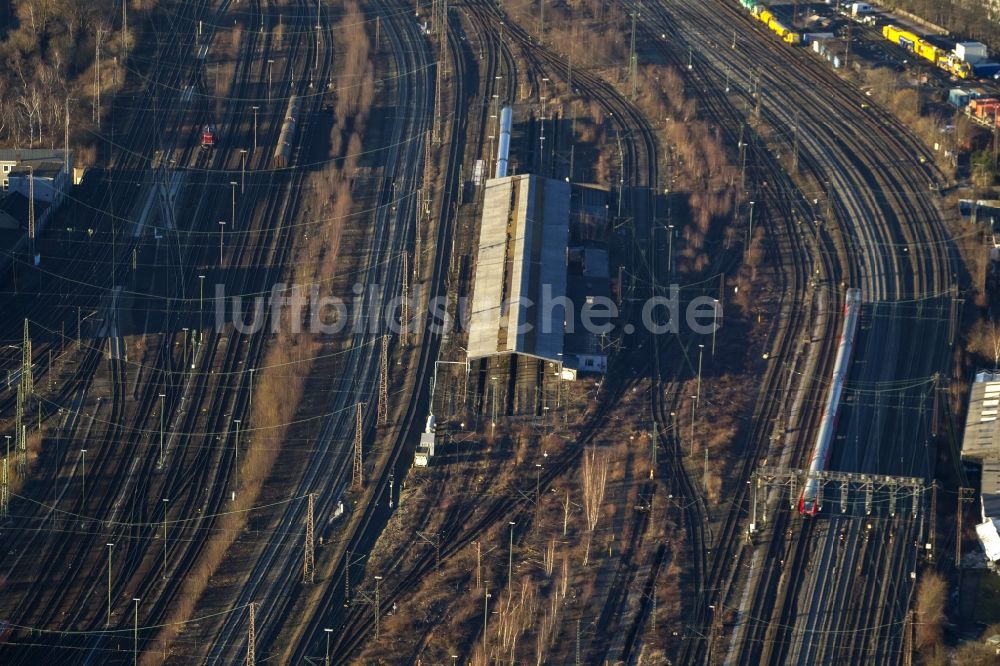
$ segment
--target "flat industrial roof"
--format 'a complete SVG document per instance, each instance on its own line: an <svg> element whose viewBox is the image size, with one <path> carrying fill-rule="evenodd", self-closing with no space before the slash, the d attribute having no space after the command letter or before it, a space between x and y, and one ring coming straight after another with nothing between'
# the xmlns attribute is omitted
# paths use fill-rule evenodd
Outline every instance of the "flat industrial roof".
<svg viewBox="0 0 1000 666"><path fill-rule="evenodd" d="M543 301L554 302L566 296L567 270L566 256L569 228L571 185L565 182L526 174L490 180L486 182L471 313L467 356L472 360L511 352L559 362L562 360L566 311L561 307L543 307Z"/></svg>
<svg viewBox="0 0 1000 666"><path fill-rule="evenodd" d="M0 162L28 162L49 161L62 162L64 158L64 150L60 149L27 149L5 148L0 150Z"/></svg>
<svg viewBox="0 0 1000 666"><path fill-rule="evenodd" d="M35 162L29 160L9 172L9 177L18 176L27 178L31 173L36 178L40 179L57 177L62 170L64 165L60 162L44 161ZM27 168L30 164L31 169Z"/></svg>

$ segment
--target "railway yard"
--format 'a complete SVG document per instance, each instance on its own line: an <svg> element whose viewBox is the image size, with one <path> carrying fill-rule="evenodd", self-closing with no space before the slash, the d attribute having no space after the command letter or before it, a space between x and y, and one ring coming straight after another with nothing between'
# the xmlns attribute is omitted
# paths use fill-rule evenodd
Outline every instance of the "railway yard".
<svg viewBox="0 0 1000 666"><path fill-rule="evenodd" d="M767 3L727 0L580 3L369 0L123 0L60 18L39 0L14 0L0 10L1 90L18 103L0 101L0 300L0 429L7 446L0 471L0 663L154 664L994 664L1000 619L988 591L999 588L1000 457L997 294L1000 96L985 46L904 13L857 3ZM49 64L79 77L40 97L26 93ZM58 60L65 39L80 51L69 65Z"/></svg>

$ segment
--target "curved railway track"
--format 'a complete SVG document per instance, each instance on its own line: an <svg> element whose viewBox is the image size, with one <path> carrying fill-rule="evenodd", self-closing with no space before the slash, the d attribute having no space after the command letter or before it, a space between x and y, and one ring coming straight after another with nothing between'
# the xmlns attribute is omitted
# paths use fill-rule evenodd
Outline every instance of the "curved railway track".
<svg viewBox="0 0 1000 666"><path fill-rule="evenodd" d="M929 155L896 120L875 109L865 113L857 101L860 96L834 74L779 44L769 43L770 36L755 27L748 43L744 37L736 49L727 48L732 26L721 27L722 19L737 20L738 11L726 6L714 18L702 7L681 4L667 9L656 4L651 13L660 20L655 32L666 32L679 41L691 33L713 45L711 58L697 57L695 66L714 69L716 78L723 67L751 107L757 100L748 92L759 86L762 116L770 126L786 129L799 125L800 161L832 198L848 262L845 273L853 284L864 284L867 299L898 299L925 298L944 292L951 280L950 257L940 216L926 191L928 182L939 180L937 173L923 164L903 165L897 162L897 155L919 155L930 164ZM794 619L794 584L779 582L778 570L796 571L807 554L814 524L797 522L791 525L796 536L790 552L772 542L764 562L767 579L754 597L781 610L782 616L773 620L774 627ZM742 550L732 536L715 557L730 580L741 559L733 557ZM755 646L788 643L759 633L765 623L755 622L744 643ZM683 663L700 663L706 656L704 641L690 641L682 653ZM753 650L743 654L749 663L774 657ZM788 529L787 516L779 512L775 532L779 534ZM723 592L712 597L720 609L730 602ZM718 589L718 573L712 575L706 589ZM702 630L709 628L709 616L703 612L699 623ZM857 128L866 126L873 139L870 143ZM806 435L800 442L800 450L808 447ZM793 462L802 456L801 450L793 454ZM898 252L903 247L916 252ZM787 559L792 565L778 566Z"/></svg>
<svg viewBox="0 0 1000 666"><path fill-rule="evenodd" d="M647 219L650 203L649 183L656 183L656 140L642 115L610 85L589 72L574 72L574 87L596 99L615 119L623 138L623 181L639 187L629 188L636 200L633 206L640 211L635 217ZM523 497L507 496L496 500L485 510L472 514L470 510L448 523L453 526L441 535L440 559L443 563L458 553L491 527L510 518L516 518L519 525L529 523L531 509ZM496 6L475 2L464 6L474 24L487 28L498 25L497 21L504 21L504 42L518 46L538 73L548 72L551 77L561 76L567 65L558 55L537 45L527 33L518 26L506 22L503 14ZM331 650L338 662L345 661L358 650L371 631L371 612L354 611L341 623ZM436 565L436 554L427 548L400 580L384 582L380 597L382 608L386 609L412 591ZM624 381L612 385L592 422L579 437L578 441L583 446L593 436L614 402L628 389ZM555 459L551 458L538 482L542 490L578 462L580 446ZM314 641L317 646L321 635L316 631ZM640 534L642 530L634 530L632 534ZM300 649L296 657L305 655Z"/></svg>

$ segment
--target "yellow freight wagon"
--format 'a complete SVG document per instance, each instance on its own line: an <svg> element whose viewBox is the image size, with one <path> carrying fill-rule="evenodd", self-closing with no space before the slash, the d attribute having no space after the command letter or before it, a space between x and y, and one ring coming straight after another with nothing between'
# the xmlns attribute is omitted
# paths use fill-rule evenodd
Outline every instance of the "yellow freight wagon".
<svg viewBox="0 0 1000 666"><path fill-rule="evenodd" d="M792 44L797 44L801 42L801 35L793 30L789 29L776 19L772 19L767 26L787 43Z"/></svg>
<svg viewBox="0 0 1000 666"><path fill-rule="evenodd" d="M947 57L944 51L920 38L916 43L914 51L919 56L935 64L937 64L941 57Z"/></svg>
<svg viewBox="0 0 1000 666"><path fill-rule="evenodd" d="M913 33L899 28L890 24L883 27L882 33L887 40L911 50L915 50L917 43L921 41L919 37Z"/></svg>

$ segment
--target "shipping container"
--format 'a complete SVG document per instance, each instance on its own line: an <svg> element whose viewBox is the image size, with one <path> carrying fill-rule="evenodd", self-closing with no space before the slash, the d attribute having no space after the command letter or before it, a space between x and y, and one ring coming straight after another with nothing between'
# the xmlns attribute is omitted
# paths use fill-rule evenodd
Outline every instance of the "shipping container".
<svg viewBox="0 0 1000 666"><path fill-rule="evenodd" d="M955 45L954 52L955 56L960 60L974 65L988 59L989 55L987 47L983 44L979 42L959 42Z"/></svg>
<svg viewBox="0 0 1000 666"><path fill-rule="evenodd" d="M811 33L802 33L802 40L803 44L815 44L821 41L833 39L835 38L835 34L831 32L815 32Z"/></svg>
<svg viewBox="0 0 1000 666"><path fill-rule="evenodd" d="M981 62L976 64L972 65L972 71L975 76L981 78L995 78L1000 72L1000 63L990 62Z"/></svg>
<svg viewBox="0 0 1000 666"><path fill-rule="evenodd" d="M972 98L970 91L960 88L954 88L949 91L948 99L949 103L958 108L965 108L970 102Z"/></svg>

